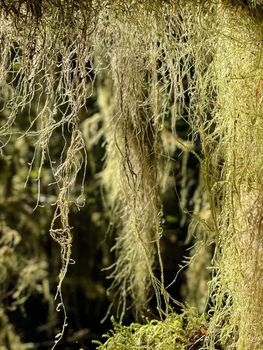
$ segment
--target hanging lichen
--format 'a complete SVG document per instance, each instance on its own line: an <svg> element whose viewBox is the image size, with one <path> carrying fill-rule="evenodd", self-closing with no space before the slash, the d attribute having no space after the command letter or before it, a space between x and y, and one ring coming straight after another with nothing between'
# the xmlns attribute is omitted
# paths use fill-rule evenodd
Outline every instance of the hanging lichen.
<svg viewBox="0 0 263 350"><path fill-rule="evenodd" d="M262 129L262 99L261 82L263 70L262 49L263 26L261 21L249 16L246 9L233 8L223 5L218 14L222 30L217 46L214 63L215 74L218 87L218 103L215 113L215 132L218 136L216 151L219 160L217 164L211 159L212 166L211 173L219 177L212 179L212 189L215 199L214 203L217 214L217 224L220 232L218 247L221 247L221 255L218 262L221 276L222 290L226 291L232 303L230 323L233 329L238 329L239 333L237 344L237 349L253 349L262 347L262 316L259 310L262 306L263 300L262 286L259 284L262 279L262 230L261 226L262 208L262 142L263 138ZM241 31L233 31L237 24Z"/></svg>
<svg viewBox="0 0 263 350"><path fill-rule="evenodd" d="M41 190L41 171L48 162L52 173L52 182L58 191L50 234L60 245L62 263L57 291L58 309L63 308L65 318L62 331L57 335L57 342L63 337L67 317L62 295L62 283L71 260L72 237L69 212L72 205L83 206L84 197L83 188L78 199L73 196L75 183L79 177L85 177L87 160L86 149L95 143L98 123L103 123L102 132L105 138L106 152L105 168L101 174L107 205L114 213L118 231L114 247L116 261L110 268L109 277L113 279L110 291L117 294L120 301L120 319L124 316L126 308L133 306L138 317L149 300L153 289L160 310L163 297L167 308L169 303L160 248L162 213L161 196L168 178L170 153L177 147L183 151L186 164L189 151L200 161L203 195L196 192L195 203L205 198L198 213L195 206L192 224L196 223L204 235L199 234L199 247L204 240L216 248L211 263L210 301L206 306L210 316L207 336L202 344L203 348L215 349L219 343L225 348L254 349L262 346L262 317L260 311L263 307L261 242L262 200L262 35L262 1L149 1L45 1L1 1L0 46L1 50L0 73L1 95L3 99L1 110L5 118L0 127L1 150L5 149L14 131L17 116L26 110L28 121L23 133L34 141L35 150L28 170L38 168L36 185ZM100 114L85 126L90 140L85 142L80 129L80 118L93 91L96 74L106 83L112 95L103 97L103 88L97 89ZM48 151L55 131L61 134L60 161L56 163ZM180 118L185 119L192 129L188 140L181 141L177 133L177 123ZM182 207L186 210L186 168L184 165L182 183ZM36 105L36 117L32 118L30 111L33 100ZM203 214L208 207L208 215Z"/></svg>

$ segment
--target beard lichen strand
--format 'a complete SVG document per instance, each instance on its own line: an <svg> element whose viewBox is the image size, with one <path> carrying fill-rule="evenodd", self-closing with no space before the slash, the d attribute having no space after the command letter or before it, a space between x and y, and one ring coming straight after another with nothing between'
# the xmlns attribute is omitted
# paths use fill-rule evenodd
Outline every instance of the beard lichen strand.
<svg viewBox="0 0 263 350"><path fill-rule="evenodd" d="M58 300L57 311L63 310L64 318L61 332L56 335L56 340L52 349L54 349L57 343L62 339L67 323L67 317L66 308L63 301L62 288L62 284L65 278L69 264L74 263L74 261L71 257L72 234L69 222L69 214L70 206L73 202L72 194L76 181L77 176L84 165L84 174L87 162L84 141L76 123L71 136L71 142L67 150L65 159L56 170L54 175L59 189L58 197L56 203L56 207L51 225L50 232L51 237L60 245L61 251L61 260L62 264L59 276L59 282L57 287L57 291L55 296L55 300Z"/></svg>
<svg viewBox="0 0 263 350"><path fill-rule="evenodd" d="M51 26L43 20L43 26L38 27L34 21L30 27L17 19L16 24L6 20L6 27L1 26L1 45L5 49L1 51L2 58L0 64L3 90L8 88L9 94L9 99L2 107L7 116L6 122L1 125L1 149L5 144L12 132L17 116L23 112L29 115L28 126L22 136L32 137L35 141L35 152L29 169L38 168L38 190L40 191L41 170L45 161L50 163L58 193L55 212L50 231L51 236L60 244L62 264L57 289L56 298L58 302L57 312L61 309L64 313L64 321L62 330L56 337L54 348L63 335L67 318L62 296L62 283L65 277L69 263L71 263L71 247L72 235L68 217L70 207L74 201L79 206L78 200L73 199L73 193L77 176L81 169L85 175L86 153L84 144L78 125L79 114L92 89L91 78L85 65L90 64L90 46L86 44L86 39L81 30L74 32L70 26L66 26L60 31ZM60 164L55 164L50 157L49 148L51 138L57 130L61 130L62 135ZM36 110L36 116L31 120L31 109ZM69 144L66 138L66 132L71 134Z"/></svg>
<svg viewBox="0 0 263 350"><path fill-rule="evenodd" d="M104 169L102 177L106 187L107 195L113 206L118 207L121 219L119 223L119 232L114 248L116 252L117 260L112 267L112 272L109 277L113 279L111 290L119 290L120 297L122 306L126 306L126 299L132 296L132 303L136 310L137 314L147 305L148 293L151 283L156 292L158 301L160 297L160 291L159 282L153 274L154 252L156 244L160 265L161 265L159 242L161 230L160 222L161 218L161 207L159 201L158 174L160 165L156 155L159 134L163 120L160 118L156 76L157 59L151 51L156 42L152 40L151 35L152 24L147 23L147 18L141 19L149 28L147 35L150 39L144 37L145 29L140 22L137 27L129 16L126 25L123 17L119 18L114 11L111 15L111 27L107 25L107 31L114 37L110 47L111 57L111 69L116 91L113 112L107 111L107 107L103 107L106 122L107 148L106 168ZM155 77L152 82L148 82L147 74ZM121 319L123 316L126 308L121 306ZM130 236L134 237L132 246Z"/></svg>
<svg viewBox="0 0 263 350"><path fill-rule="evenodd" d="M232 313L230 317L230 323L233 330L236 326L238 330L238 339L236 345L238 349L253 349L260 348L263 343L262 313L263 301L263 292L261 282L263 277L262 266L263 262L262 257L263 246L262 241L262 176L263 154L262 91L261 84L263 71L262 48L263 25L261 21L249 17L248 12L240 8L234 8L223 4L218 13L222 32L219 38L214 63L218 89L218 102L219 106L215 119L220 135L217 152L223 159L223 164L218 181L224 182L222 189L222 202L217 203L220 228L220 242L222 249L219 265L221 276L222 289L227 290L232 301ZM238 24L240 31L235 30Z"/></svg>
<svg viewBox="0 0 263 350"><path fill-rule="evenodd" d="M226 348L253 349L262 347L262 314L258 309L262 308L263 292L259 282L262 278L262 230L261 226L262 204L262 106L262 22L252 16L248 10L241 6L235 6L223 0L216 4L215 11L209 14L209 21L213 20L212 26L208 26L208 18L201 14L200 32L194 31L190 22L189 44L193 49L193 56L196 62L194 79L188 78L191 84L192 100L189 110L193 129L200 135L203 157L201 169L208 196L212 222L209 229L215 240L215 251L213 261L212 279L210 283L210 293L211 297L209 334L205 341L207 348L212 349L219 343ZM201 52L206 48L209 54ZM209 31L201 31L209 27ZM240 30L236 31L237 26Z"/></svg>
<svg viewBox="0 0 263 350"><path fill-rule="evenodd" d="M114 138L109 138L107 167L112 166L112 153L118 157L117 171L119 184L117 184L119 200L122 204L120 214L121 219L120 230L114 248L116 252L117 259L113 266L113 270L110 276L113 280L112 290L119 289L120 295L123 305L126 305L126 300L129 295L132 299L132 303L138 316L142 309L147 306L150 286L153 285L159 300L160 290L159 283L153 273L154 258L156 245L160 255L159 241L161 230L160 225L161 213L158 190L158 174L157 143L159 128L159 122L151 110L149 86L146 80L149 60L149 48L151 44L147 42L140 28L134 26L132 22L125 23L125 18L115 20L116 24L112 48L112 75L115 92L115 113L110 122L114 124ZM123 318L125 310L121 308L121 318ZM108 169L104 169L104 175L108 173Z"/></svg>

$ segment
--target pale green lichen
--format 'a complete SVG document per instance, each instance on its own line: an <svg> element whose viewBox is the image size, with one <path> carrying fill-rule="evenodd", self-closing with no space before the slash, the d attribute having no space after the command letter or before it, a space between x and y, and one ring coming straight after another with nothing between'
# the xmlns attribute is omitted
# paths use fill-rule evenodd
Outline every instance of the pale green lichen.
<svg viewBox="0 0 263 350"><path fill-rule="evenodd" d="M182 150L193 153L200 162L202 179L207 201L193 219L202 222L207 241L215 246L211 272L209 310L211 314L207 335L202 346L207 349L214 349L219 341L226 348L253 350L262 345L262 285L262 239L262 138L262 16L261 1L212 1L119 1L43 1L32 1L1 2L1 20L5 25L0 27L1 49L0 75L5 121L0 123L1 149L7 144L12 133L18 113L30 107L33 100L37 100L35 118L28 121L26 135L34 139L35 151L31 165L39 168L37 177L39 189L43 164L49 161L58 194L55 213L50 232L52 237L60 244L62 262L57 295L64 311L61 288L71 257L72 234L69 219L69 209L74 202L79 207L83 202L83 192L80 200L73 198L72 194L77 178L87 163L85 143L80 127L80 114L85 108L86 99L93 93L94 81L92 70L100 75L105 68L109 71L112 93L108 115L107 108L100 103L107 149L107 158L102 175L109 207L115 206L118 217L118 233L115 246L116 261L112 267L110 276L113 280L111 291L120 295L121 318L125 313L129 299L138 316L149 300L151 288L154 290L159 307L163 296L166 308L170 300L166 291L160 248L162 209L160 198L168 171L169 150L180 144ZM48 151L54 130L61 130L62 142L60 163L54 164ZM176 133L177 118L185 118L192 128L188 141L181 142ZM166 144L164 134L174 135L174 143ZM202 211L206 205L209 211L207 218L202 219ZM63 331L58 334L57 341L61 340L66 323L66 312ZM195 151L193 144L200 144L200 152ZM155 276L154 269L159 269L160 279ZM66 141L65 132L69 133L70 141ZM99 58L94 66L95 55Z"/></svg>

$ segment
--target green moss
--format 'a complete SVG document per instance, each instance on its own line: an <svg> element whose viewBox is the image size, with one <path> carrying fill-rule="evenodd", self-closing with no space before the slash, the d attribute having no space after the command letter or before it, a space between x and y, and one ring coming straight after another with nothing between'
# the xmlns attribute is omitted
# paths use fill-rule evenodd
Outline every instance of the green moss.
<svg viewBox="0 0 263 350"><path fill-rule="evenodd" d="M134 323L127 327L119 324L112 319L114 329L107 335L104 337L108 338L104 344L100 343L97 350L181 350L200 349L204 343L204 339L208 333L206 321L204 316L199 317L192 312L188 312L179 316L173 313L166 317L166 319L158 321L156 320L149 321L145 324Z"/></svg>

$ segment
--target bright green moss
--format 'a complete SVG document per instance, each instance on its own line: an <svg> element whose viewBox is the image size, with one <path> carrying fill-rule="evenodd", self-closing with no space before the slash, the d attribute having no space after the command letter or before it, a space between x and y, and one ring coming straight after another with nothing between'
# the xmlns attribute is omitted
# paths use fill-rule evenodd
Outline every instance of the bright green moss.
<svg viewBox="0 0 263 350"><path fill-rule="evenodd" d="M184 314L179 316L175 314L171 314L164 320L159 321L155 320L149 321L143 325L134 323L127 327L116 323L112 318L114 329L109 334L105 336L107 339L105 343L99 345L98 350L180 350L201 349L208 332L206 321L204 317L197 317L192 313L188 313L188 315Z"/></svg>

